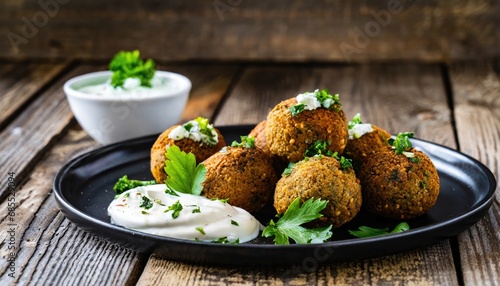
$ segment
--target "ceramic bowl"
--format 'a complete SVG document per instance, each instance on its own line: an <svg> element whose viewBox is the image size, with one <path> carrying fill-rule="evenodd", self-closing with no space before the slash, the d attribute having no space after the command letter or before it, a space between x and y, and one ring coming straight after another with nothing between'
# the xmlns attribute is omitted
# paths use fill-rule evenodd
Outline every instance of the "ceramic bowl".
<svg viewBox="0 0 500 286"><path fill-rule="evenodd" d="M67 81L64 85L64 90L71 109L79 124L93 139L102 144L109 144L133 138L160 133L179 122L187 102L191 88L191 81L183 75L164 71L156 71L155 77L164 78L171 84L173 88L156 92L143 91L133 95L101 95L81 91L80 89L87 86L102 84L109 80L112 74L111 70L80 75Z"/></svg>

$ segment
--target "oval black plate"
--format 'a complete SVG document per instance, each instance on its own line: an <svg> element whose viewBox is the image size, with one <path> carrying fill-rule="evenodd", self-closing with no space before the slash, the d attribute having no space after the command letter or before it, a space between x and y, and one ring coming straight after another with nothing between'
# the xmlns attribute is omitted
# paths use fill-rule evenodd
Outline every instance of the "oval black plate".
<svg viewBox="0 0 500 286"><path fill-rule="evenodd" d="M149 168L149 160L150 148L158 136L148 136L102 147L71 160L56 175L54 181L55 198L64 214L74 223L85 230L109 241L140 252L152 253L163 258L187 262L206 264L250 265L300 265L307 269L323 263L377 257L406 251L435 243L459 234L483 217L491 205L496 185L495 178L489 169L473 158L446 147L416 139L412 140L414 146L418 146L431 158L439 172L441 183L440 195L436 204L428 213L416 219L407 220L411 229L403 233L360 239L349 235L347 230L353 230L363 225L374 227L387 227L392 228L399 222L375 217L362 211L350 222L341 228L335 230L331 241L322 244L302 245L274 245L271 240L259 238L249 243L233 245L206 243L157 236L127 229L111 224L107 212L107 207L114 197L113 186L117 179L126 174L131 178L145 180L153 179ZM227 142L238 140L240 135L247 135L253 125L219 127ZM265 225L275 216L271 207L254 215Z"/></svg>

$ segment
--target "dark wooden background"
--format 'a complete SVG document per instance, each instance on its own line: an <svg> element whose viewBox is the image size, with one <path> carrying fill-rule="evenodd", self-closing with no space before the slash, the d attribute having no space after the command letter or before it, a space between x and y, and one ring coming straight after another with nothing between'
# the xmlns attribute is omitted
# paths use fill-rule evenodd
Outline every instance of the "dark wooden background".
<svg viewBox="0 0 500 286"><path fill-rule="evenodd" d="M140 49L145 56L164 61L261 61L328 62L407 61L442 62L448 63L459 60L496 57L500 54L500 1L474 0L441 1L429 0L342 1L338 0L305 1L293 0L261 1L235 0L217 0L175 1L151 0L144 1L94 0L79 1L73 0L1 0L0 5L0 59L58 59L107 60L119 50Z"/></svg>

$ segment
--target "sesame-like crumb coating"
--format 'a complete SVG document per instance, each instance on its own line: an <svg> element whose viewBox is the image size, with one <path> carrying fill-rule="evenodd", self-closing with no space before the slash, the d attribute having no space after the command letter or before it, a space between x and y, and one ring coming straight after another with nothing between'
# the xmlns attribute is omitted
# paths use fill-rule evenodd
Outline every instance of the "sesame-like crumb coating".
<svg viewBox="0 0 500 286"><path fill-rule="evenodd" d="M439 192L440 186L440 182L437 170L427 155L413 148L409 151L414 153L417 162L413 162L403 154L396 154L389 145L385 151L374 153L366 158L358 173L362 185L363 193L363 204L370 212L383 217L397 219L407 219L417 217L424 214L435 205Z"/></svg>
<svg viewBox="0 0 500 286"><path fill-rule="evenodd" d="M293 97L276 105L270 112L267 117L266 136L267 142L270 152L290 162L298 162L304 158L304 154L308 147L316 141L320 140L331 143L328 147L332 152L338 152L339 156L344 150L348 140L347 121L344 112L340 109L338 110L319 108L312 110L305 110L293 117L289 108L297 104L297 100Z"/></svg>
<svg viewBox="0 0 500 286"><path fill-rule="evenodd" d="M179 125L176 125L169 128L159 135L159 136L151 148L150 157L150 167L152 175L158 183L164 183L167 176L164 170L166 157L165 154L168 147L174 145L178 146L181 151L194 154L196 158L196 162L200 163L213 154L217 152L226 145L224 138L218 129L215 129L218 135L218 143L212 146L186 138L179 140L175 140L168 137L169 133Z"/></svg>
<svg viewBox="0 0 500 286"><path fill-rule="evenodd" d="M229 204L233 206L240 207L250 212L255 212L259 210L271 201L277 178L276 173L272 166L270 158L263 151L258 148L230 147L228 146L205 160L203 163L207 170L205 182L203 184L203 189L202 194L208 198L227 199Z"/></svg>
<svg viewBox="0 0 500 286"><path fill-rule="evenodd" d="M316 156L296 163L293 167L289 175L283 175L277 183L274 198L274 207L278 213L284 213L290 204L298 197L302 203L310 198L320 199L328 201L326 208L322 211L323 217L319 218L322 224L332 224L333 228L337 228L346 223L356 216L360 209L362 204L362 196L360 183L352 169L341 171L339 162L335 158L324 156Z"/></svg>

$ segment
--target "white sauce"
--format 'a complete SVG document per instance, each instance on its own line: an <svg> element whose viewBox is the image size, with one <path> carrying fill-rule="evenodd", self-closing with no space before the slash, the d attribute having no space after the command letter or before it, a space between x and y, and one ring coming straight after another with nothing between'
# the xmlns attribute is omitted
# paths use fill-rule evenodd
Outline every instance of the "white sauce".
<svg viewBox="0 0 500 286"><path fill-rule="evenodd" d="M149 186L138 187L123 193L110 203L108 210L108 214L111 218L112 223L131 229L157 235L183 239L205 241L210 242L225 237L231 242L239 241L241 243L249 241L257 237L262 225L249 213L242 209L217 200L211 200L204 197L180 193L176 196L165 193L166 187L163 183ZM177 202L182 205L182 209L178 214L178 218L172 218L173 210L165 211ZM154 205L148 209L140 207L143 195L149 198Z"/></svg>
<svg viewBox="0 0 500 286"><path fill-rule="evenodd" d="M129 78L125 80L123 87L113 87L110 80L106 81L105 83L94 85L85 86L79 89L79 91L88 94L98 95L105 96L127 96L131 97L148 96L157 96L169 93L180 88L180 86L174 81L164 77L158 77L154 76L151 82L151 87L140 86L140 80L137 78Z"/></svg>
<svg viewBox="0 0 500 286"><path fill-rule="evenodd" d="M316 94L314 93L318 91L317 89L315 92L308 92L297 95L296 98L298 104L304 104L305 106L304 110L313 110L318 108L321 107L321 102L316 98Z"/></svg>
<svg viewBox="0 0 500 286"><path fill-rule="evenodd" d="M199 124L196 120L192 120L181 126L181 124L169 132L168 137L174 140L181 140L185 138L188 138L196 142L202 142L206 144L211 146L215 145L218 141L218 135L212 125L209 125L209 129L211 133L210 136L201 132L201 129ZM188 132L183 126L187 124L191 124L192 126Z"/></svg>
<svg viewBox="0 0 500 286"><path fill-rule="evenodd" d="M364 134L373 132L373 129L371 124L367 123L365 124L356 124L351 128L348 131L348 135L350 140L359 138L364 135Z"/></svg>

